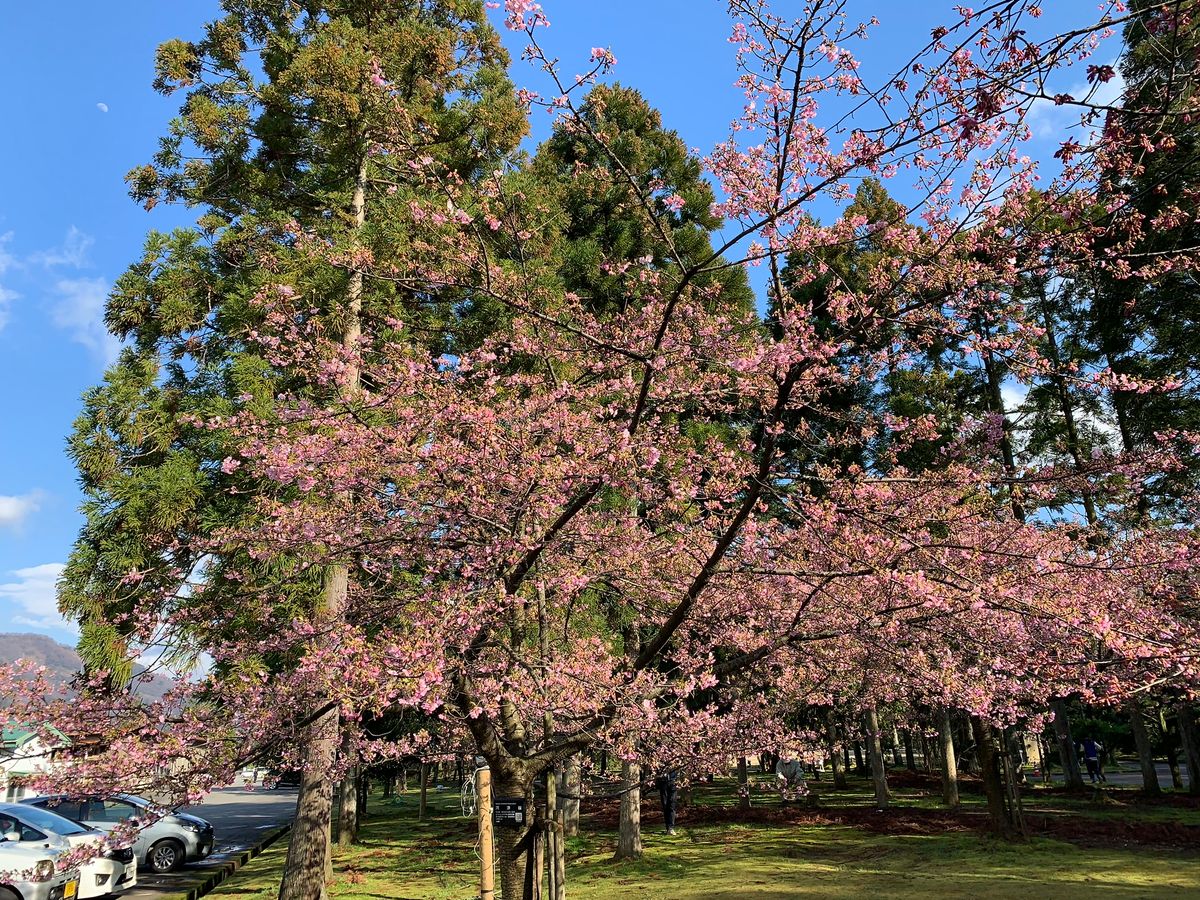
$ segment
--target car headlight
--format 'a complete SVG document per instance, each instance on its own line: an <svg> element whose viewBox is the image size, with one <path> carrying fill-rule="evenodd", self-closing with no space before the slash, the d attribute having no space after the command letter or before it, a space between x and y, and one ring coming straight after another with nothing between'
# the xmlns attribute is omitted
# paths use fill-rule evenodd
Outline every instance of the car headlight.
<svg viewBox="0 0 1200 900"><path fill-rule="evenodd" d="M41 882L47 881L54 877L55 873L55 865L53 860L49 859L38 860L34 870L34 881Z"/></svg>
<svg viewBox="0 0 1200 900"><path fill-rule="evenodd" d="M203 833L205 830L205 826L198 824L188 822L185 826L186 828L194 833L199 834Z"/></svg>

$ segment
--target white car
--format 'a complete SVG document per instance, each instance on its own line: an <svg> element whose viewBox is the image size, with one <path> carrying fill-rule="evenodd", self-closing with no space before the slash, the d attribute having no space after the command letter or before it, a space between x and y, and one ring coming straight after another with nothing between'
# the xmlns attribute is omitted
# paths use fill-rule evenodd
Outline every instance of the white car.
<svg viewBox="0 0 1200 900"><path fill-rule="evenodd" d="M40 843L63 848L69 851L94 851L90 859L80 859L77 897L81 900L100 897L132 887L137 884L137 861L132 849L114 850L109 848L105 833L48 811L18 804L0 804L0 834L5 834L10 842L19 844ZM80 858L80 853L75 853L76 860Z"/></svg>
<svg viewBox="0 0 1200 900"><path fill-rule="evenodd" d="M78 896L79 874L78 869L58 870L58 858L69 852L67 846L42 843L28 843L9 840L10 834L0 836L0 900L74 900Z"/></svg>

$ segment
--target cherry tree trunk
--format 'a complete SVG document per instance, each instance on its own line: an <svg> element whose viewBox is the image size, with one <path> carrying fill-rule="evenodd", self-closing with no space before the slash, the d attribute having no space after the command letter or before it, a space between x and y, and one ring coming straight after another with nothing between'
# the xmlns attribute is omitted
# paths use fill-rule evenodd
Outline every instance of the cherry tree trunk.
<svg viewBox="0 0 1200 900"><path fill-rule="evenodd" d="M1140 704L1135 700L1129 703L1128 710L1131 728L1137 750L1143 781L1143 791L1148 794L1155 795L1160 794L1161 790L1154 761L1152 745L1145 722L1144 712Z"/></svg>
<svg viewBox="0 0 1200 900"><path fill-rule="evenodd" d="M628 860L641 858L643 852L640 829L640 809L641 805L640 784L640 765L636 762L625 760L622 765L622 792L620 806L618 842L615 860Z"/></svg>
<svg viewBox="0 0 1200 900"><path fill-rule="evenodd" d="M987 802L987 806L993 832L1002 837L1013 837L1017 834L1010 815L1002 770L1001 752L997 746L995 731L991 725L980 717L972 716L971 720Z"/></svg>
<svg viewBox="0 0 1200 900"><path fill-rule="evenodd" d="M581 780L581 766L580 754L576 753L566 759L563 770L560 790L565 795L559 804L562 814L564 835L569 837L578 835L579 827Z"/></svg>
<svg viewBox="0 0 1200 900"><path fill-rule="evenodd" d="M1184 785L1177 750L1178 734L1177 729L1172 729L1165 709L1160 706L1157 713L1163 739L1164 749L1168 767L1171 774L1173 790L1184 790Z"/></svg>
<svg viewBox="0 0 1200 900"><path fill-rule="evenodd" d="M838 737L837 724L830 722L826 730L827 746L831 764L834 788L843 788L847 786L843 754L839 752L837 745Z"/></svg>
<svg viewBox="0 0 1200 900"><path fill-rule="evenodd" d="M904 764L902 756L902 744L897 726L893 723L891 731L892 746L891 747L893 763L896 768L901 768Z"/></svg>
<svg viewBox="0 0 1200 900"><path fill-rule="evenodd" d="M1064 770L1064 778L1068 789L1083 790L1083 780L1076 752L1074 739L1072 735L1065 701L1061 699L1056 699L1051 702L1051 707L1054 717L1054 727L1058 745L1060 762Z"/></svg>
<svg viewBox="0 0 1200 900"><path fill-rule="evenodd" d="M886 809L889 804L889 796L884 758L877 712L876 707L872 705L866 709L864 716L864 726L867 733L866 737L875 796L875 804L878 809Z"/></svg>
<svg viewBox="0 0 1200 900"><path fill-rule="evenodd" d="M338 845L347 848L358 841L359 815L358 802L359 798L358 779L358 771L357 768L348 771L340 784L340 810L338 826Z"/></svg>
<svg viewBox="0 0 1200 900"><path fill-rule="evenodd" d="M938 735L940 747L940 755L943 802L954 809L960 805L957 764L954 745L953 730L949 710L944 707L940 709L938 725Z"/></svg>
<svg viewBox="0 0 1200 900"><path fill-rule="evenodd" d="M902 734L905 757L905 763L908 770L913 773L917 773L912 735L910 729L905 729Z"/></svg>
<svg viewBox="0 0 1200 900"><path fill-rule="evenodd" d="M502 798L524 798L528 819L519 827L499 826L494 829L494 839L496 851L496 862L501 884L501 898L517 900L523 896L527 868L531 854L527 853L529 832L534 813L534 805L531 784L524 784L516 780L497 777L492 786L493 803ZM491 770L496 773L496 766Z"/></svg>
<svg viewBox="0 0 1200 900"><path fill-rule="evenodd" d="M1177 715L1184 758L1187 768L1188 780L1188 793L1195 795L1200 795L1200 730L1197 726L1197 719L1193 709L1188 703L1180 703L1177 708Z"/></svg>

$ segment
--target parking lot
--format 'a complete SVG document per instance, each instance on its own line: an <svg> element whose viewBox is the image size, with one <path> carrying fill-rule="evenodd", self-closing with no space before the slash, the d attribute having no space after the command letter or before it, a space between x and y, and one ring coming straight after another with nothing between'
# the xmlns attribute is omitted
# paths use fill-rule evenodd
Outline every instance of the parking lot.
<svg viewBox="0 0 1200 900"><path fill-rule="evenodd" d="M258 843L263 835L289 822L293 816L297 791L293 788L275 789L232 787L213 792L204 803L182 810L210 821L214 826L216 842L213 854L203 862L190 864L178 871L167 875L155 875L144 869L139 872L138 888L120 894L123 900L149 900L185 891L194 884L204 880L212 867L219 866Z"/></svg>

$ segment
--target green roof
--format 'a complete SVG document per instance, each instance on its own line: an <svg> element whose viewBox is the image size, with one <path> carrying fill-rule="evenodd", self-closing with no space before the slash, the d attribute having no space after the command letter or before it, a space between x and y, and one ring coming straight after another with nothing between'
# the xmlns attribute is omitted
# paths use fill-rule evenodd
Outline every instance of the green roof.
<svg viewBox="0 0 1200 900"><path fill-rule="evenodd" d="M32 729L27 726L18 726L10 725L0 728L0 751L11 753L17 751L28 743L40 737L46 732L59 738L65 743L70 743L66 736L52 726L48 726L40 731Z"/></svg>

